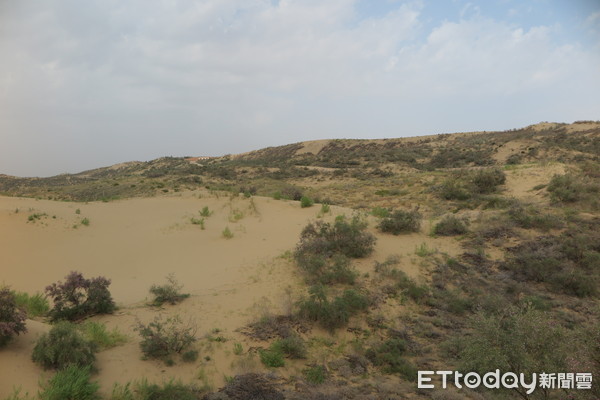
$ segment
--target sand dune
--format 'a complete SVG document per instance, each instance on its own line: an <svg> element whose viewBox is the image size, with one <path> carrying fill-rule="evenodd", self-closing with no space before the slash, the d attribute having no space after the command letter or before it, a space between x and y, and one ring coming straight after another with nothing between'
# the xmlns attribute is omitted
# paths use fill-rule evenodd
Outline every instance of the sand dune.
<svg viewBox="0 0 600 400"><path fill-rule="evenodd" d="M304 225L317 217L318 207L301 209L298 203L255 197L251 198L220 196L206 192L189 192L176 195L87 204L18 198L0 197L0 252L1 282L16 290L32 293L43 291L46 285L59 280L72 270L79 270L87 277L102 275L112 279L111 292L120 309L113 315L94 318L131 336L127 344L98 353L99 373L96 377L106 393L113 383L145 378L151 381L176 377L188 382L197 379L201 368L216 386L222 383L223 376L237 373L231 350L234 341L244 343L244 348L256 346L236 330L269 309L274 312L282 311L303 288L302 280L289 260L280 255L293 249ZM136 321L149 322L159 314L178 315L185 320L192 319L199 326L198 335L202 337L218 327L230 341L201 348L201 356L210 355L210 361L166 367L162 362L142 361L134 326ZM28 332L0 351L0 397L9 395L14 385L32 393L37 391L39 380L51 375L31 363L30 358L35 339L49 327L40 321L28 321ZM148 289L153 284L164 282L168 273L173 273L192 297L179 305L158 309L147 306ZM382 259L391 254L411 254L420 242L435 240L416 234L401 238L390 236L380 237L374 256L356 263L361 272L370 272L375 259ZM199 212L205 205L215 213L205 219L205 230L190 222L191 217L200 218ZM435 245L453 253L459 251L456 241L436 240ZM420 270L407 258L402 266L410 275L417 276ZM224 239L221 233L226 226L235 234L232 239ZM329 220L336 214L352 212L348 209L333 207ZM29 221L29 215L41 215L34 221ZM81 224L83 217L89 220L89 226ZM253 368L249 360L243 368Z"/></svg>

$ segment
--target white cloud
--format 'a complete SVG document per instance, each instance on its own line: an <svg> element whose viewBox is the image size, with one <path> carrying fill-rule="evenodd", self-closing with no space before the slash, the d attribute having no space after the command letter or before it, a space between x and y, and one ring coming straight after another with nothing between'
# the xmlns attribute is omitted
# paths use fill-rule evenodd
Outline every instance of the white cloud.
<svg viewBox="0 0 600 400"><path fill-rule="evenodd" d="M543 119L579 118L578 112L559 113L566 96L581 102L581 110L600 109L600 104L581 101L599 88L599 55L576 44L556 45L557 30L552 24L528 29L482 16L476 6L469 6L459 22L443 21L422 38L425 5L420 2L398 4L394 10L380 17L364 18L356 13L353 1L232 0L192 2L176 1L163 2L100 0L81 3L74 0L52 4L21 1L18 7L0 10L0 51L4 58L0 66L0 136L5 144L0 149L0 172L41 174L47 170L28 162L30 154L52 167L48 174L137 158L148 158L166 154L225 153L307 139L333 136L378 137L472 128L486 129L509 128ZM496 112L509 101L519 105L516 114L501 120ZM438 120L428 118L429 113L440 111L445 117ZM472 107L482 112L474 117Z"/></svg>

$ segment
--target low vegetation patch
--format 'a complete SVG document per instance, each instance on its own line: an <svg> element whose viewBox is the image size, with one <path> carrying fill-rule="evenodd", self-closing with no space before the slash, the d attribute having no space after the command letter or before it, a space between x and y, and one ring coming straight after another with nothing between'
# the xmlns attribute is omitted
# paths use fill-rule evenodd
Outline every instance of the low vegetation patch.
<svg viewBox="0 0 600 400"><path fill-rule="evenodd" d="M404 233L418 232L420 230L422 217L420 213L415 210L411 211L395 210L388 217L384 217L377 226L380 231L386 233L390 233L397 235Z"/></svg>
<svg viewBox="0 0 600 400"><path fill-rule="evenodd" d="M167 283L162 285L151 285L150 292L154 297L152 305L156 306L160 306L167 303L174 305L182 301L191 295L182 293L181 294L181 290L184 286L178 282L173 274L169 274L166 279L167 279Z"/></svg>
<svg viewBox="0 0 600 400"><path fill-rule="evenodd" d="M101 398L98 392L100 387L98 383L90 381L90 371L89 367L80 367L72 365L58 372L43 386L39 396L40 400L100 400Z"/></svg>
<svg viewBox="0 0 600 400"><path fill-rule="evenodd" d="M37 292L34 296L24 292L13 292L14 294L16 303L18 307L24 310L29 318L33 318L37 317L44 316L49 312L50 308L49 303L45 296Z"/></svg>
<svg viewBox="0 0 600 400"><path fill-rule="evenodd" d="M128 339L127 336L121 333L115 328L109 331L104 323L92 321L87 321L77 327L82 334L83 337L96 346L100 350L111 348L126 343Z"/></svg>

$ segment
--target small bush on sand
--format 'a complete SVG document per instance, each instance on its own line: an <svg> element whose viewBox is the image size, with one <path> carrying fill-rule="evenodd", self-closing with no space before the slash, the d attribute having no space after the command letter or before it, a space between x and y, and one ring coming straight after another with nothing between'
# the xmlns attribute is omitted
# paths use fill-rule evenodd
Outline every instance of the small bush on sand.
<svg viewBox="0 0 600 400"><path fill-rule="evenodd" d="M46 369L64 369L70 366L85 367L92 367L95 361L95 354L97 347L92 343L84 338L77 330L75 325L67 321L63 321L54 326L48 333L42 335L38 340L32 354L32 360Z"/></svg>
<svg viewBox="0 0 600 400"><path fill-rule="evenodd" d="M0 347L8 343L13 336L27 332L26 323L25 325L26 314L22 309L18 307L14 293L7 288L0 288Z"/></svg>
<svg viewBox="0 0 600 400"><path fill-rule="evenodd" d="M90 382L90 369L86 367L79 367L73 365L55 374L44 386L39 395L40 400L100 400L101 398L98 393L99 387L98 383L94 382Z"/></svg>
<svg viewBox="0 0 600 400"><path fill-rule="evenodd" d="M540 211L533 207L528 207L520 205L516 205L507 210L508 217L518 226L525 229L538 229L542 231L547 231L551 229L557 229L563 227L563 222L561 218L554 215L541 213Z"/></svg>
<svg viewBox="0 0 600 400"><path fill-rule="evenodd" d="M151 285L150 292L154 297L152 304L156 306L160 306L165 303L169 303L173 305L178 303L189 297L191 295L181 293L181 290L183 287L175 278L174 274L169 274L166 279L167 279L167 283L162 285Z"/></svg>
<svg viewBox="0 0 600 400"><path fill-rule="evenodd" d="M272 344L271 349L280 352L286 356L293 359L304 359L307 355L307 351L305 343L303 339L297 335L293 334L285 338L278 340Z"/></svg>
<svg viewBox="0 0 600 400"><path fill-rule="evenodd" d="M302 196L300 200L301 209L302 208L306 208L311 207L314 203L314 202L310 197L306 196Z"/></svg>
<svg viewBox="0 0 600 400"><path fill-rule="evenodd" d="M52 300L54 305L52 309L49 313L50 318L54 321L65 319L68 320L74 320L81 319L96 314L104 314L111 313L117 308L108 289L110 284L110 280L103 277L98 277L90 279L85 279L81 273L73 271L66 278L64 283L61 282L55 283L46 287L46 293Z"/></svg>
<svg viewBox="0 0 600 400"><path fill-rule="evenodd" d="M200 212L199 212L202 217L210 217L213 213L209 208L208 206L204 206Z"/></svg>
<svg viewBox="0 0 600 400"><path fill-rule="evenodd" d="M495 168L489 169L483 169L479 170L473 174L470 180L474 187L474 191L479 194L487 194L495 192L497 189L497 187L505 183L506 179L506 175L502 170Z"/></svg>
<svg viewBox="0 0 600 400"><path fill-rule="evenodd" d="M230 239L234 237L234 235L231 231L229 227L226 227L222 232L222 236L227 239Z"/></svg>
<svg viewBox="0 0 600 400"><path fill-rule="evenodd" d="M169 317L163 321L159 316L148 324L139 323L135 329L138 332L142 339L140 346L145 358L156 359L161 359L167 362L171 356L175 354L179 354L191 346L196 340L196 327L190 323L184 325L179 317Z"/></svg>
<svg viewBox="0 0 600 400"><path fill-rule="evenodd" d="M462 235L468 232L467 226L464 221L453 215L448 215L434 226L433 232L435 235L446 236Z"/></svg>
<svg viewBox="0 0 600 400"><path fill-rule="evenodd" d="M260 350L259 353L260 359L263 364L268 367L273 368L283 367L285 365L284 356L280 349L267 349L265 350Z"/></svg>
<svg viewBox="0 0 600 400"><path fill-rule="evenodd" d="M354 284L358 274L355 269L351 266L350 259L342 254L336 254L332 257L328 258L324 256L313 254L308 254L297 257L297 264L306 274L307 280L312 283L333 284Z"/></svg>
<svg viewBox="0 0 600 400"><path fill-rule="evenodd" d="M403 233L418 232L420 229L422 217L420 213L416 210L412 211L397 210L392 212L390 216L382 219L377 227L381 232L390 233L397 235Z"/></svg>
<svg viewBox="0 0 600 400"><path fill-rule="evenodd" d="M333 255L339 253L351 258L360 258L369 255L373 250L376 239L372 234L366 232L367 223L363 220L356 216L349 220L341 216L336 218L335 222L332 224L321 221L310 223L302 230L301 235L300 242L297 246L295 253L296 259L312 254L322 255L328 257Z"/></svg>

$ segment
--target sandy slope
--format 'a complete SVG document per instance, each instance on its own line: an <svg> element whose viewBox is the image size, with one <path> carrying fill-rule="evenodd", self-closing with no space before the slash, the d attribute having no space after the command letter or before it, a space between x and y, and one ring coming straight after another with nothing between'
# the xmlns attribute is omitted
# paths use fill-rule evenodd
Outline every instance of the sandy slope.
<svg viewBox="0 0 600 400"><path fill-rule="evenodd" d="M96 376L105 391L110 391L112 384L145 377L152 381L176 377L186 381L197 380L202 370L215 385L222 384L223 376L251 370L259 364L255 359L233 356L233 342L242 342L245 349L257 345L235 331L267 309L274 311L284 310L303 287L295 268L281 255L295 246L303 226L317 216L318 207L301 209L297 203L255 197L251 200L197 192L171 196L87 204L0 197L0 281L16 290L33 293L42 291L46 285L61 279L71 270L82 271L86 277L104 275L112 280L111 291L120 308L116 315L95 317L132 337L128 344L98 353L100 373ZM178 315L197 324L199 338L218 328L229 340L223 344L202 340L199 344L201 359L194 363L167 367L162 363L142 360L133 326L138 321L149 322L158 314ZM32 393L36 392L40 378L51 376L29 361L35 339L49 326L37 321L28 321L29 331L0 351L0 399L10 393L14 385ZM381 260L391 254L403 254L403 268L414 277L420 273L412 260L416 246L424 241L449 253L458 253L458 244L451 239L433 239L418 234L401 237L380 236L375 254L357 265L361 272L370 272L374 259ZM192 296L181 304L160 310L146 306L149 286L163 281L172 272ZM199 218L199 210L207 205L215 214L205 219L206 230L190 223L191 216ZM228 225L235 235L231 240L223 239L221 232ZM47 213L40 220L28 223L28 216L34 213ZM230 218L235 209L245 215L238 222L231 222ZM332 207L332 216L350 210ZM89 226L80 225L81 218L89 218ZM285 291L290 286L291 295Z"/></svg>

